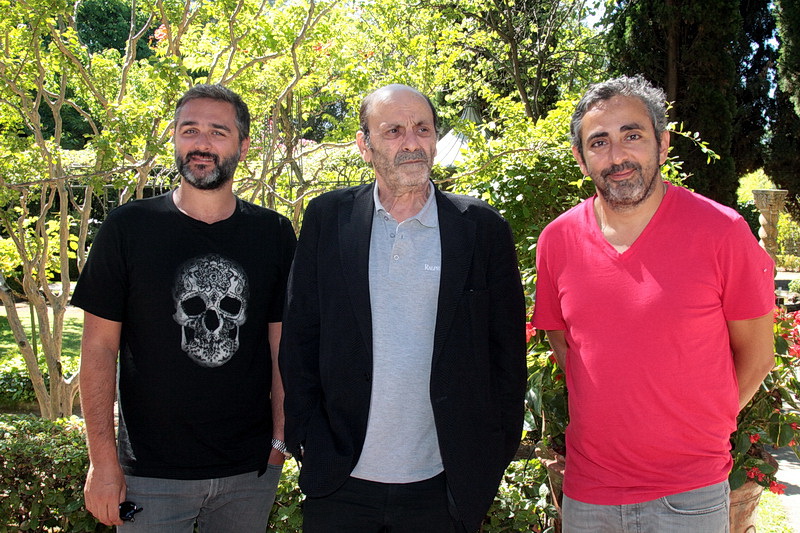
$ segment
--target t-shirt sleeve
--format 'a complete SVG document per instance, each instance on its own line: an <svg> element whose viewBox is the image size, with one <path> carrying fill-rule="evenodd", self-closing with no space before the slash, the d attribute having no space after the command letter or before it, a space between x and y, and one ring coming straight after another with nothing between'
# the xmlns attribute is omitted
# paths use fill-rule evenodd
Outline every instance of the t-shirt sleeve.
<svg viewBox="0 0 800 533"><path fill-rule="evenodd" d="M738 218L722 241L718 256L722 281L722 306L726 320L743 320L755 318L765 315L775 307L774 278L775 269L774 262L766 251L761 247L744 219Z"/></svg>
<svg viewBox="0 0 800 533"><path fill-rule="evenodd" d="M543 330L565 330L566 326L563 319L556 280L553 268L559 265L553 259L557 254L555 249L554 242L551 238L551 232L546 229L542 232L537 243L536 265L537 269L534 310L532 323L535 328Z"/></svg>
<svg viewBox="0 0 800 533"><path fill-rule="evenodd" d="M78 279L71 301L72 305L105 319L119 322L123 322L125 305L127 298L127 277L125 273L125 261L122 235L118 219L112 212L100 228L92 244L88 259Z"/></svg>

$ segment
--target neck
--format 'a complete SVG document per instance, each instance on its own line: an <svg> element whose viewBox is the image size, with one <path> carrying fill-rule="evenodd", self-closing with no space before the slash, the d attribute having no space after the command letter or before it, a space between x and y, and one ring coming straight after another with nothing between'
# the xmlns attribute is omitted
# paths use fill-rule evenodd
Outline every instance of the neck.
<svg viewBox="0 0 800 533"><path fill-rule="evenodd" d="M175 190L172 197L175 205L181 212L194 219L210 224L229 218L234 213L236 206L236 198L232 191L232 186L228 185L214 190L204 190L198 189L189 184L182 182L180 186Z"/></svg>
<svg viewBox="0 0 800 533"><path fill-rule="evenodd" d="M385 187L378 186L378 196L382 205L392 216L396 221L401 222L415 215L421 211L430 196L430 185L427 181L421 186L417 186L403 190L390 190Z"/></svg>
<svg viewBox="0 0 800 533"><path fill-rule="evenodd" d="M654 215L666 193L667 187L666 183L662 183L662 187L658 185L649 198L640 205L630 209L612 209L600 194L595 197L594 204L594 210L597 223L606 240L619 252L623 252L629 248L641 234Z"/></svg>

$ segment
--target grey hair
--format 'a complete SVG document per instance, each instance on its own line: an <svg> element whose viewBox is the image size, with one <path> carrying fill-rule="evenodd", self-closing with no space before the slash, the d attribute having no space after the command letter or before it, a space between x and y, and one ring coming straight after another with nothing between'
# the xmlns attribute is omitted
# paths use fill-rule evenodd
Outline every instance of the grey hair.
<svg viewBox="0 0 800 533"><path fill-rule="evenodd" d="M235 122L238 132L240 142L250 137L250 115L248 107L239 95L233 91L221 85L215 84L211 85L203 84L198 84L189 89L177 102L174 115L175 124L177 125L179 116L183 106L191 100L203 98L230 103L235 108Z"/></svg>
<svg viewBox="0 0 800 533"><path fill-rule="evenodd" d="M658 139L667 128L667 103L665 91L653 85L639 74L633 77L623 76L603 82L591 85L577 105L571 119L570 130L573 146L577 147L581 156L584 152L581 138L583 117L596 103L608 100L616 96L636 97L645 105Z"/></svg>

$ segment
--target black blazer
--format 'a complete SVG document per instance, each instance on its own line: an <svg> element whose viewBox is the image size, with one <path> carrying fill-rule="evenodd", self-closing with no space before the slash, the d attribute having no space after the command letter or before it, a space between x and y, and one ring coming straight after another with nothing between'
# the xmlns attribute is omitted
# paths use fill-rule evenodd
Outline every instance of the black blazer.
<svg viewBox="0 0 800 533"><path fill-rule="evenodd" d="M441 236L442 267L434 339L430 392L440 449L449 489L466 529L476 531L493 499L503 472L515 454L521 437L526 379L525 304L511 231L506 221L495 210L477 199L435 191ZM290 450L298 456L303 445L300 487L309 496L318 497L332 493L344 483L357 463L365 438L371 393L372 363L372 334L368 270L369 250L374 209L373 184L330 192L311 201L307 207L290 277L280 352L280 366L285 388L285 437Z"/></svg>

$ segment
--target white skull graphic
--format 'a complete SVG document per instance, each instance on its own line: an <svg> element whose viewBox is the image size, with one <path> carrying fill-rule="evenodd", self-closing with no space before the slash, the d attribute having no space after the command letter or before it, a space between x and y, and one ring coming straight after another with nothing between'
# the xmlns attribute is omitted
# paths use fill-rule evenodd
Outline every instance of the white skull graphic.
<svg viewBox="0 0 800 533"><path fill-rule="evenodd" d="M249 293L248 280L242 266L215 253L186 261L178 273L173 294L176 310L172 318L183 327L181 345L184 352L198 364L207 367L215 367L225 364L239 348L239 327L246 322L246 312Z"/></svg>

